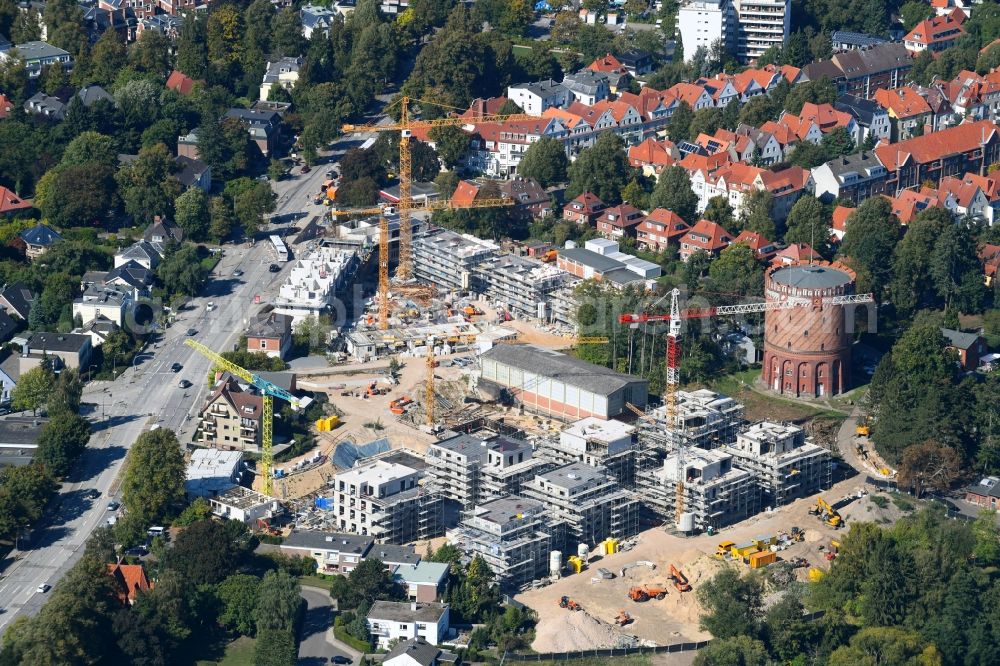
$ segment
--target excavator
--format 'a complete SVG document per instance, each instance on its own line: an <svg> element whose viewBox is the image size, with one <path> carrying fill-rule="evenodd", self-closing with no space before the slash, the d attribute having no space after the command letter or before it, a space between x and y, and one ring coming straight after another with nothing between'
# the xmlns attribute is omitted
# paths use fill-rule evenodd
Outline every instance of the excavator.
<svg viewBox="0 0 1000 666"><path fill-rule="evenodd" d="M809 509L809 513L817 516L826 522L826 524L836 529L841 528L844 524L841 516L837 510L820 497L817 497L817 504L813 506Z"/></svg>
<svg viewBox="0 0 1000 666"><path fill-rule="evenodd" d="M690 591L691 587L685 575L672 564L669 564L669 576L673 582L676 589L681 593Z"/></svg>
<svg viewBox="0 0 1000 666"><path fill-rule="evenodd" d="M622 608L618 613L614 620L615 624L619 626L624 626L633 622L633 617Z"/></svg>
<svg viewBox="0 0 1000 666"><path fill-rule="evenodd" d="M559 601L559 607L572 611L578 611L582 610L582 606L567 596L562 596Z"/></svg>
<svg viewBox="0 0 1000 666"><path fill-rule="evenodd" d="M628 590L628 596L632 601L639 602L644 602L652 598L659 600L664 599L669 591L664 587L660 587L651 585L647 585L643 587L633 587Z"/></svg>

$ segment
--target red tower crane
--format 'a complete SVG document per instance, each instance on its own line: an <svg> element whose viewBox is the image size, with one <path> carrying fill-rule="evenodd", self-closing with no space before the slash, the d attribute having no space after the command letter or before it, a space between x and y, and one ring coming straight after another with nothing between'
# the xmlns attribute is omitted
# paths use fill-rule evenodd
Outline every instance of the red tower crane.
<svg viewBox="0 0 1000 666"><path fill-rule="evenodd" d="M619 323L633 326L649 322L668 322L664 403L666 410L668 430L677 430L676 405L679 380L681 325L681 320L743 314L812 306L841 305L853 303L868 303L874 300L872 294L829 296L821 299L788 299L702 308L679 309L680 290L676 288L670 292L671 299L670 310L668 314L654 314L644 313L619 315ZM678 477L676 487L675 520L679 529L684 511L684 440L679 437L674 441L678 460Z"/></svg>

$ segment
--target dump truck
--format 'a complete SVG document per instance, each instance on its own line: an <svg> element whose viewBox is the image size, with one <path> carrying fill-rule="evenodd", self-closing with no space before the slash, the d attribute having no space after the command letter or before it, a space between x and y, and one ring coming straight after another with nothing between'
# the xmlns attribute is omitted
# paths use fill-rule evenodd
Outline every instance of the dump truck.
<svg viewBox="0 0 1000 666"><path fill-rule="evenodd" d="M649 585L642 587L633 587L628 590L628 596L632 601L639 602L644 602L652 598L659 600L663 599L667 596L668 590L664 587Z"/></svg>
<svg viewBox="0 0 1000 666"><path fill-rule="evenodd" d="M691 586L688 581L685 575L672 564L669 564L669 575L674 584L675 588L680 592L686 592L691 590Z"/></svg>
<svg viewBox="0 0 1000 666"><path fill-rule="evenodd" d="M573 611L579 611L583 609L578 603L571 599L567 596L562 596L559 601L560 608L562 608Z"/></svg>

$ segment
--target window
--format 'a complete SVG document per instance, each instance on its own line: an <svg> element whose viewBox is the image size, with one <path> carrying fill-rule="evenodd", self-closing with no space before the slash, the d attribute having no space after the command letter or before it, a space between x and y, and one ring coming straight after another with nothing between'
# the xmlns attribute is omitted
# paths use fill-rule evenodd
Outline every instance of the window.
<svg viewBox="0 0 1000 666"><path fill-rule="evenodd" d="M262 339L260 341L260 347L261 349L265 349L267 345L267 344L266 340Z"/></svg>

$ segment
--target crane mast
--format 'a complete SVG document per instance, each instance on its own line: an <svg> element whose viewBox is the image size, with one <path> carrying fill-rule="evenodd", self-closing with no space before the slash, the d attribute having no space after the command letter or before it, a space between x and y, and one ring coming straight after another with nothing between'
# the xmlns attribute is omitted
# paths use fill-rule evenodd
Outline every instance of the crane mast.
<svg viewBox="0 0 1000 666"><path fill-rule="evenodd" d="M401 104L399 155L399 163L400 171L399 175L400 193L398 209L400 224L399 247L399 260L397 275L401 280L407 280L413 275L412 254L412 230L410 212L412 206L411 193L411 178L412 174L411 161L410 140L412 133L409 124L408 105L410 100L406 97L402 97Z"/></svg>

